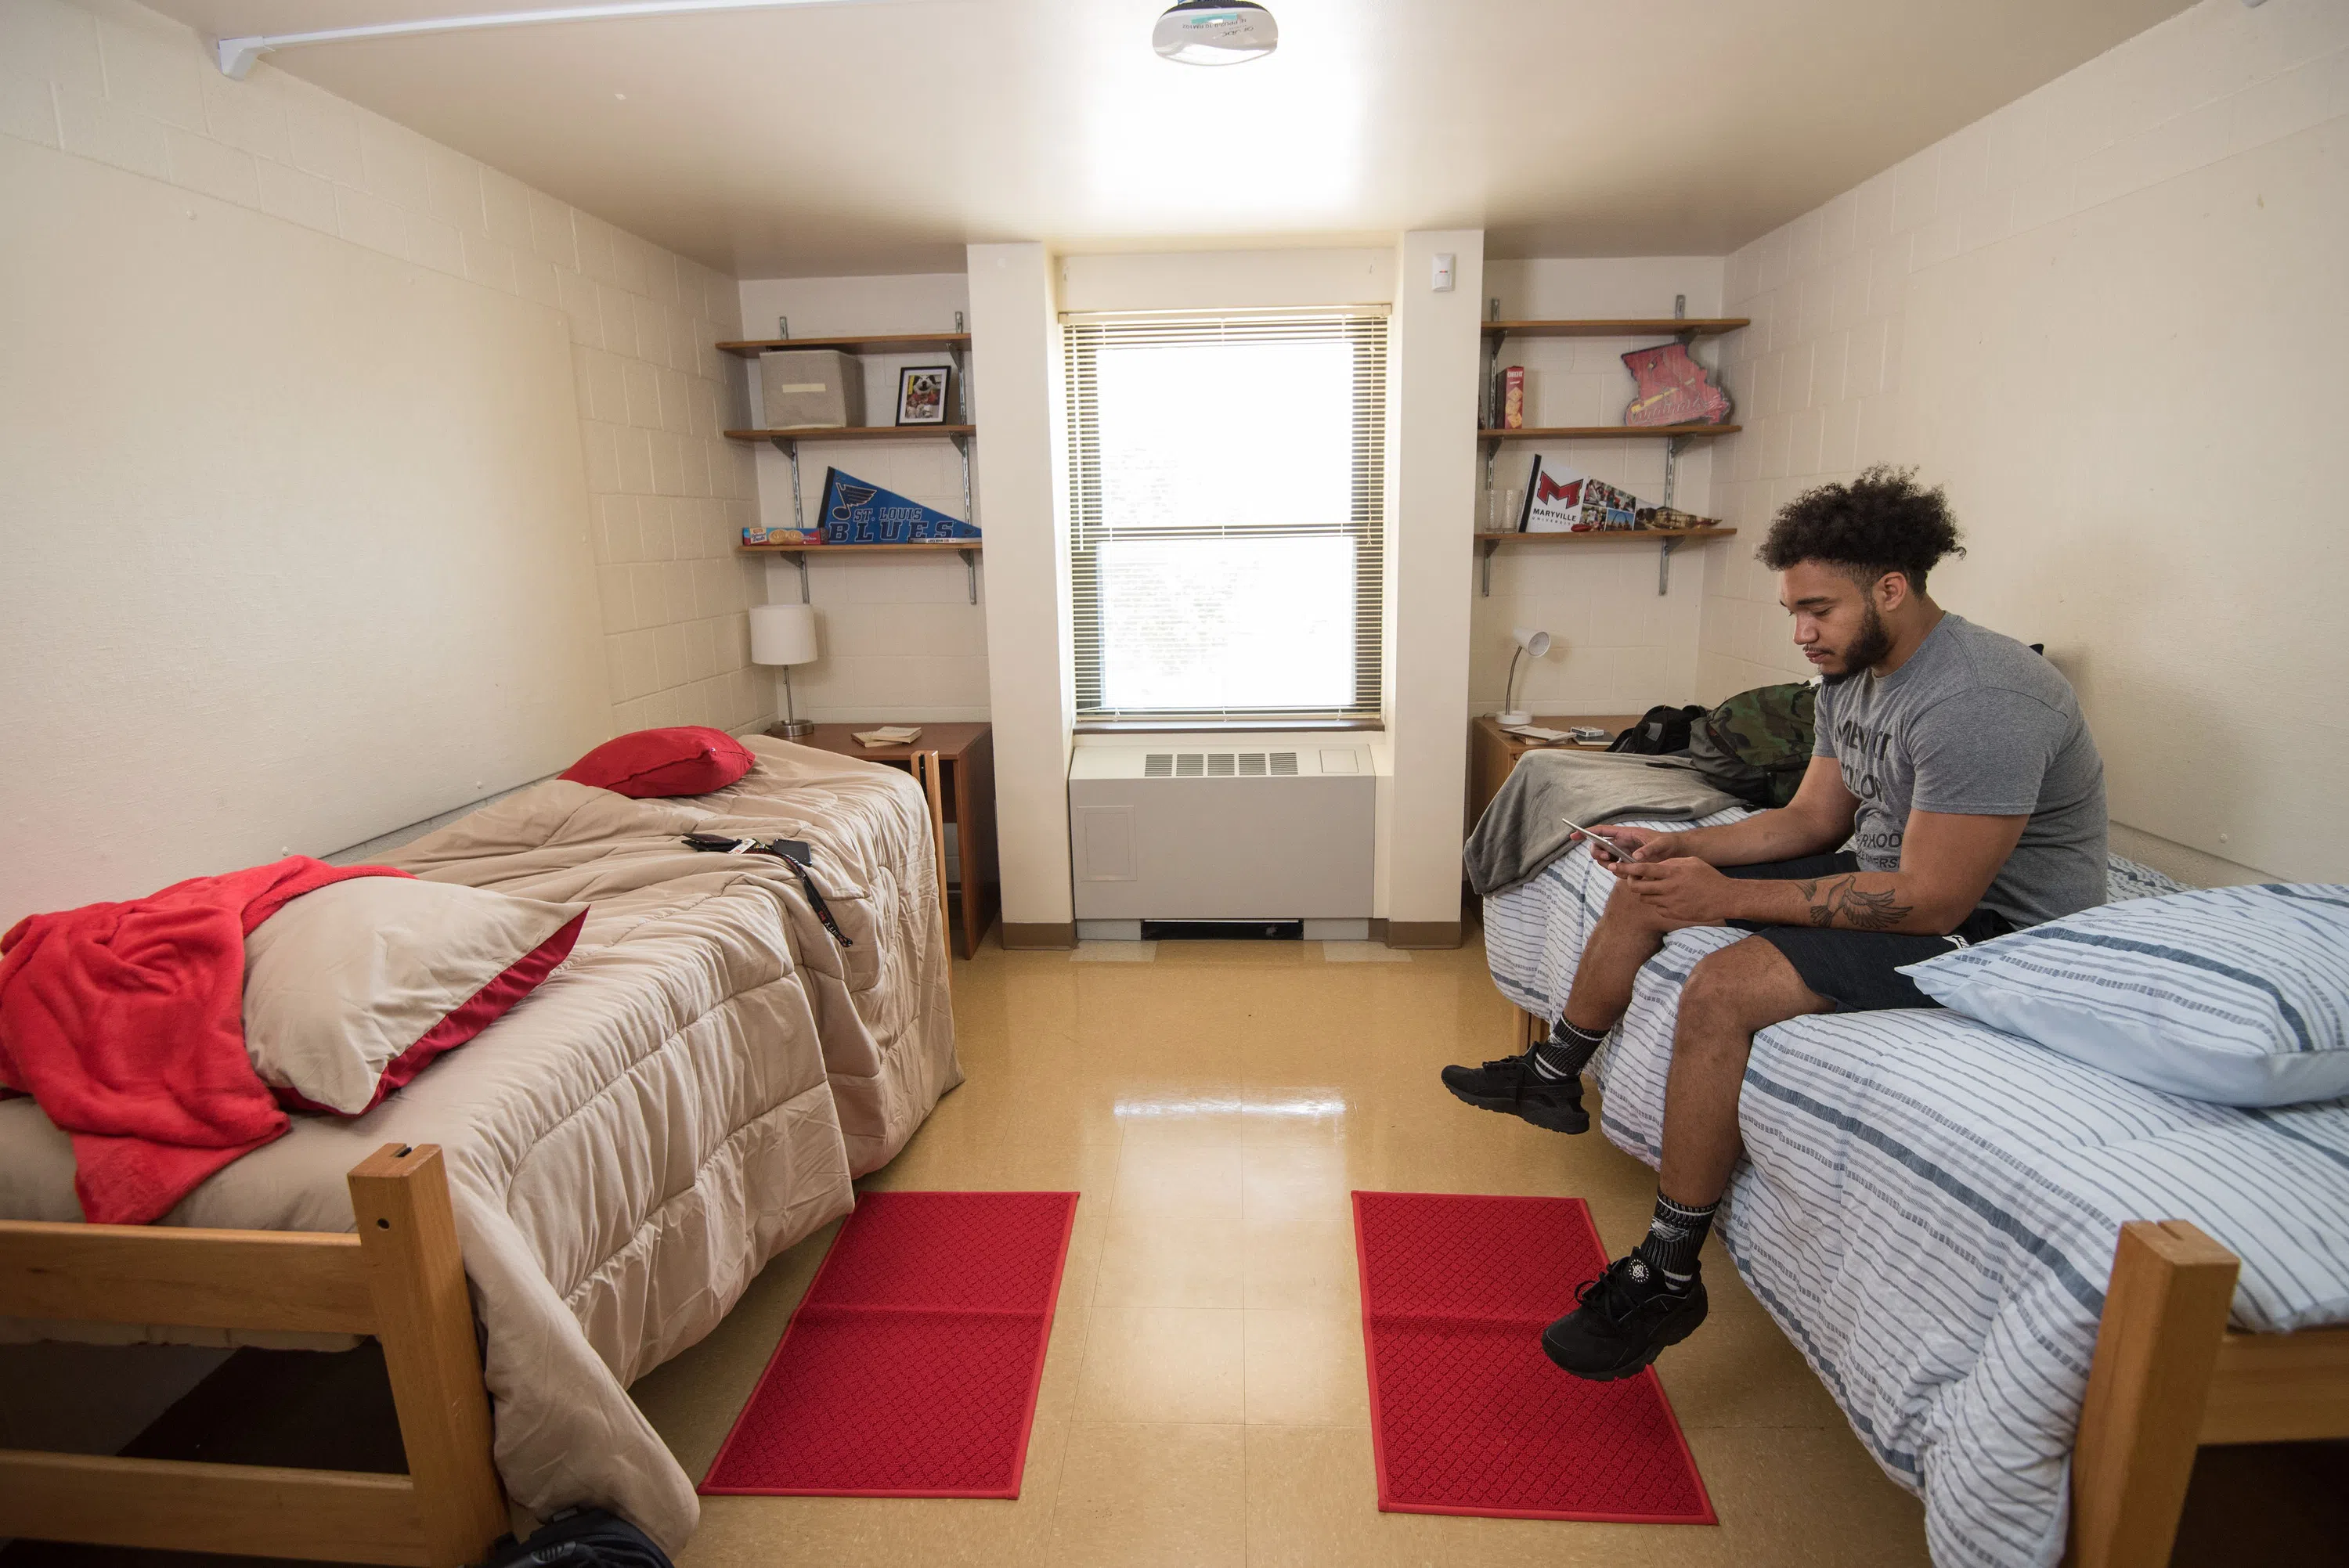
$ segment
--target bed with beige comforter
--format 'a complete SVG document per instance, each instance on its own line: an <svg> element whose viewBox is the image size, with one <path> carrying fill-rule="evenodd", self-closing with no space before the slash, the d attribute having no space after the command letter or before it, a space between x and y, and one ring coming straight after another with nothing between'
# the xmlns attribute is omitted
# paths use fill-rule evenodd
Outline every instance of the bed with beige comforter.
<svg viewBox="0 0 2349 1568"><path fill-rule="evenodd" d="M762 738L747 738L759 763L738 785L705 797L643 801L556 779L527 788L381 859L423 877L593 907L574 954L529 999L373 1110L354 1119L299 1116L293 1132L206 1181L162 1222L206 1227L348 1231L353 1223L344 1173L384 1141L442 1145L485 1352L499 1469L513 1499L539 1511L589 1501L621 1511L674 1550L698 1518L692 1484L626 1395L629 1382L710 1332L769 1258L853 1207L852 1178L890 1160L944 1093L958 1083L930 827L922 796L904 773ZM70 1145L26 1099L0 1103L0 1218L77 1221ZM696 854L678 841L693 830L811 842L818 886L851 945L843 948L814 915L793 872L771 857ZM0 1336L225 1342L222 1336L160 1326L144 1331L0 1321Z"/></svg>

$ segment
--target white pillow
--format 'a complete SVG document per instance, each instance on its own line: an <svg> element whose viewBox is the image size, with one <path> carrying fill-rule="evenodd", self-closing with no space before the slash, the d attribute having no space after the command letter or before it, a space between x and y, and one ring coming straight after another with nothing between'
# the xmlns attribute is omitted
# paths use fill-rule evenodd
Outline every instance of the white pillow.
<svg viewBox="0 0 2349 1568"><path fill-rule="evenodd" d="M2236 1106L2279 1106L2349 1095L2349 887L2320 884L2272 884L2192 891L2101 906L1904 967L1920 989L1951 1010L2150 1088L2191 1099Z"/></svg>
<svg viewBox="0 0 2349 1568"><path fill-rule="evenodd" d="M539 902L464 886L398 876L366 876L335 882L291 901L246 936L243 1014L247 1051L258 1074L295 1108L357 1115L410 1079L433 1057L470 1039L534 988L569 954L588 905Z"/></svg>

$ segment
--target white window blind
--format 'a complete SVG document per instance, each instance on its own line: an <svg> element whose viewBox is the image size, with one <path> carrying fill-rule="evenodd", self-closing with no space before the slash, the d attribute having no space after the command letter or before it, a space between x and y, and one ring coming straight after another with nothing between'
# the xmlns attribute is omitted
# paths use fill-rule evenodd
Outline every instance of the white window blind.
<svg viewBox="0 0 2349 1568"><path fill-rule="evenodd" d="M1079 721L1285 722L1376 717L1380 710L1383 552L1386 317L1381 313L1326 311L1235 315L1172 315L1064 318L1072 503L1071 558Z"/></svg>

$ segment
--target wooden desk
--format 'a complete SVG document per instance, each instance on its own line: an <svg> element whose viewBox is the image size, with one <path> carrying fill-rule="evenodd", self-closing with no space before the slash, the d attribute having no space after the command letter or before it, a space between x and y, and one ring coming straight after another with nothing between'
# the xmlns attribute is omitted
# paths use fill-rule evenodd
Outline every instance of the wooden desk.
<svg viewBox="0 0 2349 1568"><path fill-rule="evenodd" d="M1504 732L1495 717L1480 716L1471 720L1466 825L1471 831L1519 760L1528 751L1546 749L1605 750L1606 742L1578 748L1568 742L1544 743ZM1612 714L1607 715L1537 716L1531 721L1537 726L1562 731L1577 725L1604 728L1610 738L1640 721L1640 714Z"/></svg>
<svg viewBox="0 0 2349 1568"><path fill-rule="evenodd" d="M921 735L912 745L867 748L854 738L854 731L881 727L878 722L819 724L812 734L792 742L911 771L913 755L924 751L937 751L944 769L942 786L946 820L957 825L957 857L960 880L949 898L959 917L949 943L965 959L975 956L979 942L999 910L1000 885L997 854L995 794L990 724L921 722Z"/></svg>

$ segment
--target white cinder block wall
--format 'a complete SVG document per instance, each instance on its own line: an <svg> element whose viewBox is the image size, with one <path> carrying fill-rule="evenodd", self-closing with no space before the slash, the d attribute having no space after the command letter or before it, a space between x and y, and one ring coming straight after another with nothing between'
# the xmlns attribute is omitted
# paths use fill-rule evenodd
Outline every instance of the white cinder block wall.
<svg viewBox="0 0 2349 1568"><path fill-rule="evenodd" d="M772 714L769 683L748 665L746 606L760 593L758 568L740 562L731 546L754 514L750 458L722 439L727 380L713 342L740 331L734 280L649 243L264 62L241 84L222 77L194 31L124 0L5 0L0 6L0 133L119 166L564 312L570 319L615 730L692 722L743 729Z"/></svg>
<svg viewBox="0 0 2349 1568"><path fill-rule="evenodd" d="M1495 713L1502 707L1516 626L1550 631L1555 641L1546 658L1523 664L1517 684L1520 705L1546 715L1637 712L1655 704L1693 701L1699 615L1710 559L1734 546L1713 545L1674 556L1669 595L1656 594L1658 546L1627 541L1601 545L1502 547L1491 559L1491 597L1477 596L1472 606L1469 712ZM1487 262L1484 293L1506 320L1670 316L1676 295L1686 295L1689 316L1720 315L1724 265L1719 256ZM1634 390L1621 355L1664 340L1651 336L1629 339L1510 337L1503 342L1499 364L1526 368L1528 427L1619 425ZM1650 438L1503 446L1492 469L1494 491L1523 495L1535 453L1625 489L1651 504L1662 499L1664 444ZM1680 455L1673 504L1703 516L1711 509L1712 442L1692 440ZM1706 337L1692 349L1701 364L1716 365L1723 340Z"/></svg>
<svg viewBox="0 0 2349 1568"><path fill-rule="evenodd" d="M2267 874L2349 879L2349 835L2336 806L2349 752L2338 598L2349 558L2332 450L2349 411L2349 298L2339 286L2349 229L2349 7L2333 0L2206 0L1755 242L1728 258L1726 308L1755 324L1726 343L1745 432L1721 443L1715 496L1745 534L1715 552L1700 641L1699 698L1808 673L1792 652L1772 581L1746 548L1777 507L1805 489L1876 460L1911 462L1948 488L1973 552L1935 576L1934 592L1951 608L2048 649L2078 687L2107 765L2116 845L2199 882Z"/></svg>
<svg viewBox="0 0 2349 1568"><path fill-rule="evenodd" d="M885 560L867 555L825 560L818 551L808 557L808 592L819 614L819 660L792 669L791 680L797 715L820 721L978 721L989 717L984 562L976 605L963 562L950 554ZM745 336L762 340L776 335L779 317L788 317L793 337L951 332L957 312L968 316L969 291L964 273L745 281L739 287ZM943 438L857 443L803 440L800 445L803 517L817 519L828 464L957 518L973 515L984 438L972 446L973 514L966 514L961 459L950 441ZM865 356L866 425L894 425L899 369L950 362L943 351ZM770 444L755 448L758 507L766 527L793 526L789 460ZM769 557L761 588L766 602L797 603L801 577L786 561ZM761 670L761 679L773 684L772 707L781 711L781 672ZM750 384L753 410L759 406L755 366Z"/></svg>

